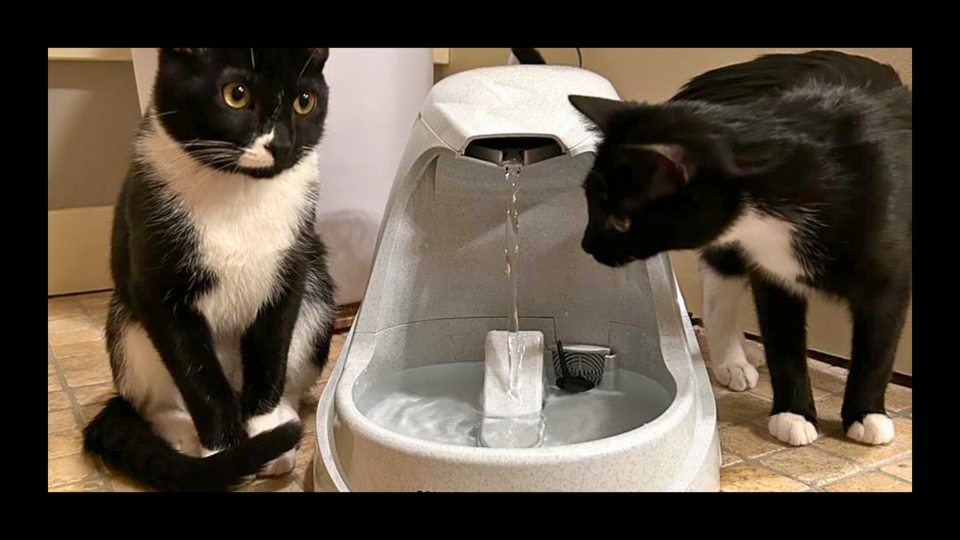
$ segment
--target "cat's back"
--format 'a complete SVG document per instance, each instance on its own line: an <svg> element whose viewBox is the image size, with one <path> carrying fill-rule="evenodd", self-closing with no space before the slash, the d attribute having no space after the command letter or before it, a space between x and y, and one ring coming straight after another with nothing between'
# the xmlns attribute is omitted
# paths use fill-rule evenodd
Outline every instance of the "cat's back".
<svg viewBox="0 0 960 540"><path fill-rule="evenodd" d="M893 67L866 57L852 55L837 51L820 50L797 54L767 54L750 61L722 67L706 72L691 79L670 101L700 101L709 103L734 105L752 103L760 99L781 97L794 90L813 85L823 87L837 87L856 90L869 95L881 94L891 90L904 88L904 84Z"/></svg>

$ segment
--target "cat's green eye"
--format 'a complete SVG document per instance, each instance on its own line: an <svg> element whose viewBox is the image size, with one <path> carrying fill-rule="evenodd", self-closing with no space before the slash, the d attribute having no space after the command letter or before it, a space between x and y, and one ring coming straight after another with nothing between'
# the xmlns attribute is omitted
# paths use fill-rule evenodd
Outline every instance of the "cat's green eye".
<svg viewBox="0 0 960 540"><path fill-rule="evenodd" d="M248 106L251 100L251 94L249 89L243 83L235 82L224 85L222 92L222 97L225 103L230 107L236 109L242 109Z"/></svg>
<svg viewBox="0 0 960 540"><path fill-rule="evenodd" d="M304 116L313 111L316 106L316 97L313 93L305 92L300 94L294 102L294 109L297 114Z"/></svg>

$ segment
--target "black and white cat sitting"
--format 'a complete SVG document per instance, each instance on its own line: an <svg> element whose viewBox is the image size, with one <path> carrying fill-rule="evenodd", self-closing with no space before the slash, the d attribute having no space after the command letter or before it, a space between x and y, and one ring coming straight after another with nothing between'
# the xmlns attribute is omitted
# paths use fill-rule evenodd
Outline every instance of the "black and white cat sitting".
<svg viewBox="0 0 960 540"><path fill-rule="evenodd" d="M589 207L589 220L582 247L604 265L618 266L668 250L699 249L704 287L704 317L715 378L733 390L744 391L757 384L758 372L745 355L735 315L737 302L747 282L752 287L775 396L768 430L779 439L793 445L807 445L817 438L817 418L806 365L805 322L807 296L816 291L846 301L853 319L852 361L842 408L843 427L848 437L867 444L886 444L894 438L894 425L885 413L884 398L911 293L912 274L912 96L891 67L867 59L825 50L803 54L773 55L711 71L693 79L667 104L651 105L571 95L571 102L604 133L594 165L584 183Z"/></svg>
<svg viewBox="0 0 960 540"><path fill-rule="evenodd" d="M334 286L327 271L324 247L312 228L319 185L316 147L322 136L327 109L328 89L322 72L329 49L161 49L152 107L136 140L134 160L117 204L113 230L112 271L115 284L105 335L118 394L85 429L85 448L113 466L147 484L163 490L224 490L253 474L273 475L291 472L302 431L297 411L300 396L314 384L327 357L335 312Z"/></svg>

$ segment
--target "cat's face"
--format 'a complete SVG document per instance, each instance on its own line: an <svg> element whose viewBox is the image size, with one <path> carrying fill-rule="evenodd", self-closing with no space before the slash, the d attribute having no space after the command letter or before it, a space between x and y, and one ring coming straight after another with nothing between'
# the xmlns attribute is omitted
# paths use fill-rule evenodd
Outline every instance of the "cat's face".
<svg viewBox="0 0 960 540"><path fill-rule="evenodd" d="M645 259L665 251L698 248L720 235L736 206L734 195L723 189L723 183L711 181L709 172L702 171L689 147L673 141L664 142L655 137L649 137L632 128L627 129L610 122L611 115L626 108L639 106L603 99L571 96L570 101L603 132L604 139L598 148L596 159L584 182L589 218L582 242L582 249L602 264L614 267L622 266L632 261Z"/></svg>
<svg viewBox="0 0 960 540"><path fill-rule="evenodd" d="M208 49L161 49L154 98L155 113L161 124L191 157L212 168L263 179L273 177L296 164L317 145L322 135L327 112L328 88L323 75L323 68L330 51L325 48L280 49L246 48L212 48Z"/></svg>

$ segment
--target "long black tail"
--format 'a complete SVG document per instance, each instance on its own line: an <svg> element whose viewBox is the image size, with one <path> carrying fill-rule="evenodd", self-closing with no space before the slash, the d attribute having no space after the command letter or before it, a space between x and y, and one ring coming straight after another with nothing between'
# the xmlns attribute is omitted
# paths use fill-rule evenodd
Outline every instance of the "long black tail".
<svg viewBox="0 0 960 540"><path fill-rule="evenodd" d="M870 92L880 92L902 86L902 81L894 69L890 66L865 57L846 54L838 51L820 50L799 54L768 54L747 62L722 67L704 73L690 80L672 100L693 100L724 104L748 103L762 97L777 96L788 90L813 81L829 84L858 87Z"/></svg>
<svg viewBox="0 0 960 540"><path fill-rule="evenodd" d="M302 427L294 421L253 437L241 444L206 458L191 457L180 453L151 431L148 423L123 397L117 396L110 400L102 411L84 430L84 446L87 452L100 455L105 462L147 485L163 491L224 491L239 484L245 476L256 474L263 465L295 447L302 435Z"/></svg>
<svg viewBox="0 0 960 540"><path fill-rule="evenodd" d="M521 64L534 64L543 65L548 64L536 48L510 48L513 54Z"/></svg>

